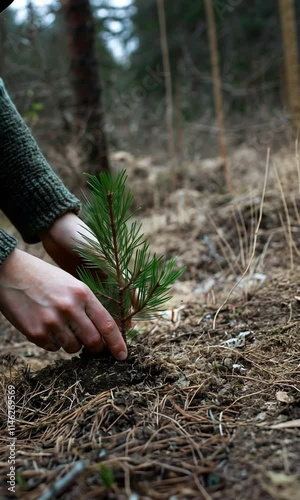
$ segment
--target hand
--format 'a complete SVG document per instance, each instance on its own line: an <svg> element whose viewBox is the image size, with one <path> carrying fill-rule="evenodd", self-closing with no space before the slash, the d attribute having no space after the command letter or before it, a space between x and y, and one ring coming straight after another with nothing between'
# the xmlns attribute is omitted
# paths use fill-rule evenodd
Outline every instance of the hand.
<svg viewBox="0 0 300 500"><path fill-rule="evenodd" d="M46 251L55 262L64 270L76 277L77 275L77 268L81 265L85 264L79 255L74 249L76 246L76 241L86 243L83 235L87 236L90 239L94 239L93 235L86 224L73 213L67 213L55 220L55 221L47 231L43 231L40 235L41 240ZM97 274L100 279L105 279L105 274L99 270L95 271L93 268L92 272ZM137 292L132 293L132 307L135 308L136 302Z"/></svg>
<svg viewBox="0 0 300 500"><path fill-rule="evenodd" d="M127 356L126 345L116 324L110 315L96 298L87 286L66 272L15 248L0 267L0 308L2 312L11 323L33 343L50 351L56 351L61 347L68 353L77 353L84 344L90 351L97 353L101 351L105 344L117 359L124 360Z"/></svg>
<svg viewBox="0 0 300 500"><path fill-rule="evenodd" d="M84 234L90 238L93 237L87 225L73 213L67 213L55 220L49 229L41 232L40 237L46 251L55 262L64 270L76 277L77 275L77 268L84 263L81 258L75 250L76 245L76 241L85 241L81 234Z"/></svg>

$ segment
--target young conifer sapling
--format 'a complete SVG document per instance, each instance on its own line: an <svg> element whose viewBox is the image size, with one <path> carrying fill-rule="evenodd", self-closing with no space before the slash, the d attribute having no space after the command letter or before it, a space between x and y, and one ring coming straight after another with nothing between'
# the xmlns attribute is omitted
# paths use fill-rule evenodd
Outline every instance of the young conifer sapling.
<svg viewBox="0 0 300 500"><path fill-rule="evenodd" d="M78 242L77 250L83 259L86 266L79 269L79 277L93 292L116 321L125 341L130 334L133 320L146 320L155 317L161 310L164 303L170 299L169 291L172 283L182 275L184 268L176 269L176 258L165 261L163 256L158 256L149 252L149 244L136 221L131 220L134 213L131 212L132 195L126 188L126 171L121 171L118 175L112 176L106 173L101 173L97 176L88 175L88 182L90 189L90 200L86 199L84 203L84 217L90 231L90 236L82 234L83 242Z"/></svg>

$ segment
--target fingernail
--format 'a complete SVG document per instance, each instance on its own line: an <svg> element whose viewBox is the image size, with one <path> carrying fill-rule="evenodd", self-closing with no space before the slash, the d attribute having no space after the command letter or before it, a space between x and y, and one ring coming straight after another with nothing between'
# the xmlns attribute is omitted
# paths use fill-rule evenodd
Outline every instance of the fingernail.
<svg viewBox="0 0 300 500"><path fill-rule="evenodd" d="M121 361L123 361L127 358L127 354L128 355L126 351L120 351L117 356L117 359Z"/></svg>

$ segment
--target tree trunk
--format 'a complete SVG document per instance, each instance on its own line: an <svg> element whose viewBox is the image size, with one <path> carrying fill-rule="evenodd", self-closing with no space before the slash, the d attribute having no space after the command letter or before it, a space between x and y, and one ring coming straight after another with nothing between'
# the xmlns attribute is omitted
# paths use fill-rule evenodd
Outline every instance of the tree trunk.
<svg viewBox="0 0 300 500"><path fill-rule="evenodd" d="M285 75L285 83L287 91L286 93L290 111L292 115L292 123L295 130L297 131L299 127L300 110L299 93L299 70L298 59L297 36L297 30L294 0L279 0L280 13L281 19L284 53Z"/></svg>
<svg viewBox="0 0 300 500"><path fill-rule="evenodd" d="M93 174L97 174L101 171L109 171L109 167L107 146L104 128L104 122L101 98L101 88L98 70L98 63L95 55L94 36L94 22L89 0L61 0L62 7L64 13L67 30L68 45L71 63L71 68L72 84L74 89L76 110L76 115L78 128L83 139L83 145L87 150L87 158L89 163L88 172Z"/></svg>
<svg viewBox="0 0 300 500"><path fill-rule="evenodd" d="M182 112L182 104L181 87L181 83L179 75L179 71L177 69L177 74L175 94L176 121L176 133L177 151L179 163L182 164L183 158L183 135Z"/></svg>
<svg viewBox="0 0 300 500"><path fill-rule="evenodd" d="M232 192L232 181L230 167L228 159L227 147L224 129L224 121L223 102L219 58L214 10L213 0L205 0L205 4L208 27L208 32L210 53L212 70L212 75L214 94L215 109L217 118L217 122L219 143L219 148L220 156L223 161L223 167L226 186L228 192Z"/></svg>
<svg viewBox="0 0 300 500"><path fill-rule="evenodd" d="M166 116L168 140L168 149L170 162L173 174L173 181L176 182L178 173L177 171L175 147L174 130L174 124L173 122L174 118L173 101L172 78L168 44L166 22L164 0L157 0L158 13L160 29L160 38L165 82L166 90Z"/></svg>

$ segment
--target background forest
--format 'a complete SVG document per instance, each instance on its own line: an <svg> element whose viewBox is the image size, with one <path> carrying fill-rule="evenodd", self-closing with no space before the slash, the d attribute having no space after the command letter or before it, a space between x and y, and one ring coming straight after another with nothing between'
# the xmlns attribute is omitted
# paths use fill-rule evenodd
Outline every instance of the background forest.
<svg viewBox="0 0 300 500"><path fill-rule="evenodd" d="M93 11L96 59L103 92L104 128L111 150L128 150L136 156L148 154L163 158L167 140L165 121L165 90L157 0L128 0L127 6L120 8L106 0L94 0L89 3ZM286 127L289 116L284 68L282 34L280 28L279 5L277 0L260 1L251 2L215 1L214 6L223 94L226 139L230 149L243 143L265 151L268 146L278 147L286 141ZM42 142L57 148L69 140L68 133L72 127L75 112L72 90L66 26L61 3L54 1L42 9L28 0L26 13L15 7L6 12L0 24L0 72L16 104ZM176 0L165 0L167 34L171 69L176 147L180 162L198 157L218 156L216 126L207 21L204 1L195 2ZM296 4L296 17L300 19L300 5Z"/></svg>

